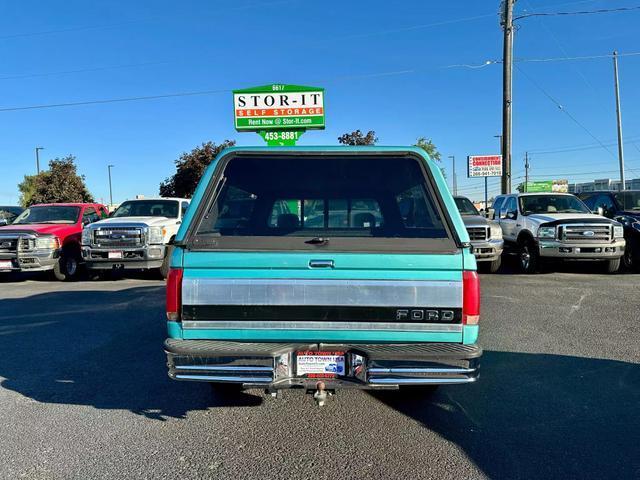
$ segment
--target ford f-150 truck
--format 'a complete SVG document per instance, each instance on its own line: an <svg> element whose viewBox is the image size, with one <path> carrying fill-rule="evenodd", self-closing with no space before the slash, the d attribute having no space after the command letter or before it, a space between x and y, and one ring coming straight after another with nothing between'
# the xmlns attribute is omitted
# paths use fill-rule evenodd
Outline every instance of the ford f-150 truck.
<svg viewBox="0 0 640 480"><path fill-rule="evenodd" d="M139 199L125 201L114 211L110 218L95 223L84 229L82 237L82 254L89 270L158 269L165 278L167 274L171 245L189 205L189 200L181 198L159 198L157 199Z"/></svg>
<svg viewBox="0 0 640 480"><path fill-rule="evenodd" d="M300 388L312 393L321 405L329 391L341 388L396 389L404 385L422 386L429 391L440 384L463 384L477 380L481 348L477 345L480 298L476 263L465 226L438 167L417 147L236 147L222 151L204 173L175 240L167 284L168 339L164 342L171 379L236 384L245 388L263 388L274 395L284 388Z"/></svg>
<svg viewBox="0 0 640 480"><path fill-rule="evenodd" d="M504 242L502 236L502 231L499 224L489 220L485 217L481 215L473 204L468 198L461 196L456 196L454 199L469 234L472 250L478 263L478 268L484 267L491 273L496 273L499 269L501 265L501 258Z"/></svg>
<svg viewBox="0 0 640 480"><path fill-rule="evenodd" d="M90 203L61 203L59 204L40 204L29 207L17 217L11 225L0 227L0 271L52 271L57 280L69 280L76 277L81 260L80 246L82 228L108 215L106 207L100 204Z"/></svg>
<svg viewBox="0 0 640 480"><path fill-rule="evenodd" d="M619 223L592 213L586 205L573 194L550 193L528 193L500 195L494 201L496 219L502 228L506 248L518 255L520 268L525 273L534 273L538 270L541 260L587 260L604 262L606 271L611 274L618 270L625 247L623 226Z"/></svg>

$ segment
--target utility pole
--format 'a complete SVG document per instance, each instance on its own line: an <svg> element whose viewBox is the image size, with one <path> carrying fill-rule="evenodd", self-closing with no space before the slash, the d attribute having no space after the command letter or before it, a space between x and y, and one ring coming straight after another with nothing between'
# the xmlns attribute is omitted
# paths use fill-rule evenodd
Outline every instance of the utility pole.
<svg viewBox="0 0 640 480"><path fill-rule="evenodd" d="M108 165L108 169L109 187L110 201L109 207L110 209L113 204L112 189L111 170L114 166L115 165Z"/></svg>
<svg viewBox="0 0 640 480"><path fill-rule="evenodd" d="M453 195L457 195L457 183L455 165L455 156L448 156L448 158L452 160L452 181Z"/></svg>
<svg viewBox="0 0 640 480"><path fill-rule="evenodd" d="M525 175L524 192L527 192L528 188L529 172L530 165L529 162L528 156L528 152L525 152Z"/></svg>
<svg viewBox="0 0 640 480"><path fill-rule="evenodd" d="M622 124L621 116L620 95L619 90L618 67L618 55L617 51L613 51L613 58L614 71L615 91L616 102L617 124L618 148L620 174L620 190L623 191L626 189L625 183L624 160Z"/></svg>
<svg viewBox="0 0 640 480"><path fill-rule="evenodd" d="M504 34L503 47L503 125L502 144L503 166L503 173L501 181L501 190L502 194L506 194L511 193L511 156L512 134L512 82L514 29L513 20L513 7L516 0L503 0L504 9L502 22Z"/></svg>
<svg viewBox="0 0 640 480"><path fill-rule="evenodd" d="M40 166L39 155L39 151L44 149L44 147L35 147L36 164L37 170L37 174L41 173L40 172Z"/></svg>

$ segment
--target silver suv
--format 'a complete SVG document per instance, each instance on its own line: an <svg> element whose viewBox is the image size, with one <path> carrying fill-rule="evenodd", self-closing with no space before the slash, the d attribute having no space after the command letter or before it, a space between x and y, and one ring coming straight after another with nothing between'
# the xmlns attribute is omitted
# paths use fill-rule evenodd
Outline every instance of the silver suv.
<svg viewBox="0 0 640 480"><path fill-rule="evenodd" d="M592 260L605 261L607 273L615 273L619 268L625 245L623 226L619 223L592 213L584 203L573 195L562 193L522 193L497 196L494 202L494 218L501 226L506 249L514 251L518 254L520 268L525 273L537 272L541 259Z"/></svg>

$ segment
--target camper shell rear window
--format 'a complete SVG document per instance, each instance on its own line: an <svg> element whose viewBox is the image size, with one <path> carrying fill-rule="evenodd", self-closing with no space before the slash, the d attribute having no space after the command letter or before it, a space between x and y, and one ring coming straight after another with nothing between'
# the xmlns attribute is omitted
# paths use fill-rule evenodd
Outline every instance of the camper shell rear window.
<svg viewBox="0 0 640 480"><path fill-rule="evenodd" d="M298 152L276 153L267 152L235 152L221 160L191 223L186 238L187 246L192 249L233 250L299 250L364 251L456 251L456 239L440 196L422 158L413 154L302 154Z"/></svg>

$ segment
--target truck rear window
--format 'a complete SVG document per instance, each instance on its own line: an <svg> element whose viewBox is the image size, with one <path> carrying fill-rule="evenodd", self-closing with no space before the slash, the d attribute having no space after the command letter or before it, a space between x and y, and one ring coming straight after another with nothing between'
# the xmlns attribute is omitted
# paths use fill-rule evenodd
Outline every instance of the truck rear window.
<svg viewBox="0 0 640 480"><path fill-rule="evenodd" d="M439 201L419 159L413 156L353 155L290 155L247 154L234 156L220 166L191 223L187 236L190 245L230 249L261 248L286 250L310 240L312 244L321 238L331 248L352 250L367 238L366 245L403 251L402 239L415 239L412 250L420 250L424 240L447 240L448 249L455 247Z"/></svg>
<svg viewBox="0 0 640 480"><path fill-rule="evenodd" d="M196 240L216 238L213 243L224 243L220 239L244 237L259 238L269 237L341 239L354 238L407 239L448 239L449 235L437 200L418 160L410 157L356 156L263 156L232 157L209 187L207 206L201 206L194 225L190 227Z"/></svg>

